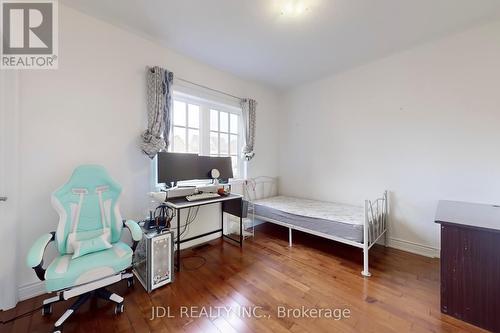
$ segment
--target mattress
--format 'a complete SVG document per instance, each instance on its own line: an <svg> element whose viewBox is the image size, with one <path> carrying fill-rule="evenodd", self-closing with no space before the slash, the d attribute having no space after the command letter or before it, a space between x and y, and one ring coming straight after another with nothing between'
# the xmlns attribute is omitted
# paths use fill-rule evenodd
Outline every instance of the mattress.
<svg viewBox="0 0 500 333"><path fill-rule="evenodd" d="M256 215L300 227L310 230L345 239L361 243L363 242L364 209L361 207L343 204L327 202L284 196L276 196L254 201L254 211Z"/></svg>

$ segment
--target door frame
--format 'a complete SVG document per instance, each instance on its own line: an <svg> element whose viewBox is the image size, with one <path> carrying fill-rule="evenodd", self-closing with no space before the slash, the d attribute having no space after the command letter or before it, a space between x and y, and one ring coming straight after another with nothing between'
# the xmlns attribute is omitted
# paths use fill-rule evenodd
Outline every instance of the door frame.
<svg viewBox="0 0 500 333"><path fill-rule="evenodd" d="M19 70L0 70L0 196L8 196L7 202L0 202L0 243L5 250L0 255L0 296L0 309L6 310L15 306L18 301L18 265L25 262L19 256L18 238L19 212L18 208L19 200L18 192L19 186L19 127L20 123L19 92Z"/></svg>

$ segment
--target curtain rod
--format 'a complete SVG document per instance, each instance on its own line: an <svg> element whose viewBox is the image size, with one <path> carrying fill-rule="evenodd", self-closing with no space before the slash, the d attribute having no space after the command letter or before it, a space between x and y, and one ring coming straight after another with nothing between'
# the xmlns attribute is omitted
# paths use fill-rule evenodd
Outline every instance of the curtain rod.
<svg viewBox="0 0 500 333"><path fill-rule="evenodd" d="M177 80L203 88L209 90L228 96L239 100L243 100L246 98L239 97L213 88L187 80L179 77L176 77L174 74L174 80ZM154 72L154 67L148 67L151 72Z"/></svg>
<svg viewBox="0 0 500 333"><path fill-rule="evenodd" d="M239 100L244 100L244 98L239 97L213 88L187 80L179 77L175 77L175 74L174 76L174 80L177 80L190 84L203 88L209 90L225 95Z"/></svg>

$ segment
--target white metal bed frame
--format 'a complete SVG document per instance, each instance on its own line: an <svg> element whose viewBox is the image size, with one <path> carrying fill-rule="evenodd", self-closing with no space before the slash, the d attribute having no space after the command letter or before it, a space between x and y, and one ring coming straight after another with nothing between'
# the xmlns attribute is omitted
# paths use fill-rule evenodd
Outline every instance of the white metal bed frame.
<svg viewBox="0 0 500 333"><path fill-rule="evenodd" d="M366 277L372 276L369 270L369 249L384 236L384 245L387 246L388 210L388 192L384 191L382 197L372 200L365 200L364 207L363 242L361 243L309 229L255 214L253 202L258 199L262 199L278 195L278 189L277 178L269 177L258 177L245 181L244 190L244 196L249 202L249 212L254 220L257 219L286 227L289 229L289 246L292 247L292 230L296 230L332 240L353 246L363 249L363 270L361 274Z"/></svg>

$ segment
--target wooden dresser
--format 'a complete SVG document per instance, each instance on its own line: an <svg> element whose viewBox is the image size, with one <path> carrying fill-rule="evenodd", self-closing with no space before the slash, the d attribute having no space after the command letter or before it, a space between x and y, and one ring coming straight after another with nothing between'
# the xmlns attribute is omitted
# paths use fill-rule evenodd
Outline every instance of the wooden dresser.
<svg viewBox="0 0 500 333"><path fill-rule="evenodd" d="M450 201L440 201L438 207L436 215L436 223L441 224L441 311L447 314L485 329L495 332L500 332L500 206Z"/></svg>

